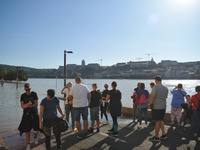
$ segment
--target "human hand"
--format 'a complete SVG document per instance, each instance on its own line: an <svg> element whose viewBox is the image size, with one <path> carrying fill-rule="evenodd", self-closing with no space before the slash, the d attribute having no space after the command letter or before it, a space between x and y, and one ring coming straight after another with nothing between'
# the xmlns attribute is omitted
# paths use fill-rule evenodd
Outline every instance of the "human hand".
<svg viewBox="0 0 200 150"><path fill-rule="evenodd" d="M40 123L39 128L42 129L43 129L43 127L42 123Z"/></svg>

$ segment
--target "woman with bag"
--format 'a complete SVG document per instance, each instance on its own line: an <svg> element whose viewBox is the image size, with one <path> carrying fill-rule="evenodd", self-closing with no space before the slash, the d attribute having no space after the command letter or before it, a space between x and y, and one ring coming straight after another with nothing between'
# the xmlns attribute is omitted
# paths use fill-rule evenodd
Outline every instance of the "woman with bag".
<svg viewBox="0 0 200 150"><path fill-rule="evenodd" d="M137 92L138 102L139 103L137 107L139 112L139 121L140 125L137 127L141 128L142 117L144 113L145 124L145 128L147 128L147 116L148 102L149 94L148 90L145 90L145 85L144 83L140 83L140 88Z"/></svg>
<svg viewBox="0 0 200 150"><path fill-rule="evenodd" d="M185 102L184 97L185 97L187 93L183 90L183 85L181 84L177 84L179 85L175 87L171 92L173 95L171 105L172 106L171 109L171 125L174 125L175 115L177 120L178 125L180 125L181 117L182 113L182 109L181 104Z"/></svg>
<svg viewBox="0 0 200 150"><path fill-rule="evenodd" d="M51 132L51 128L53 127L53 131L56 139L57 145L57 150L61 150L62 149L61 144L61 133L63 130L61 126L62 126L62 122L60 118L57 115L57 110L59 111L62 116L63 119L64 117L64 115L60 106L60 102L58 98L56 97L55 96L55 91L54 89L50 89L48 90L47 91L47 97L42 100L40 105L40 109L39 120L40 129L43 129L45 136L45 141L46 149L49 150L51 146L50 143ZM43 121L42 123L42 119L43 117Z"/></svg>

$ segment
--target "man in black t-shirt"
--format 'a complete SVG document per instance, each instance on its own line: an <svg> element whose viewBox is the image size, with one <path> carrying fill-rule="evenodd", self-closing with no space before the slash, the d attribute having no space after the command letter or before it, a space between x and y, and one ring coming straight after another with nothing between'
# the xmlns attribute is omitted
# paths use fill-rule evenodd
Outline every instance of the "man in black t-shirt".
<svg viewBox="0 0 200 150"><path fill-rule="evenodd" d="M26 92L21 95L21 100L20 98L21 103L21 107L23 110L23 114L21 122L19 126L20 135L22 135L23 132L27 132L26 133L27 149L30 149L30 132L33 127L34 131L34 141L36 145L38 143L37 134L38 136L39 126L39 122L38 107L37 109L38 103L38 97L36 92L31 91L31 87L29 83L27 83L24 85L24 89Z"/></svg>
<svg viewBox="0 0 200 150"><path fill-rule="evenodd" d="M91 98L89 106L90 108L90 113L91 123L91 127L88 131L88 132L92 132L93 134L94 122L96 119L97 128L97 132L99 132L99 106L102 99L100 92L96 91L97 87L97 84L95 83L92 85L93 91L91 91Z"/></svg>

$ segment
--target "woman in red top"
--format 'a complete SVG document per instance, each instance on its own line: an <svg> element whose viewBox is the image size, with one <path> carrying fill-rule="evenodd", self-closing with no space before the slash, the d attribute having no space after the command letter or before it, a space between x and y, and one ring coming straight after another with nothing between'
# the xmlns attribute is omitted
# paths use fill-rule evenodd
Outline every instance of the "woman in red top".
<svg viewBox="0 0 200 150"><path fill-rule="evenodd" d="M200 111L197 110L198 105L200 101L200 85L198 85L198 87L197 85L195 89L197 93L198 94L193 95L190 100L189 103L190 104L192 105L192 112L194 121L195 131L195 132L194 136L199 138L198 139L200 142Z"/></svg>

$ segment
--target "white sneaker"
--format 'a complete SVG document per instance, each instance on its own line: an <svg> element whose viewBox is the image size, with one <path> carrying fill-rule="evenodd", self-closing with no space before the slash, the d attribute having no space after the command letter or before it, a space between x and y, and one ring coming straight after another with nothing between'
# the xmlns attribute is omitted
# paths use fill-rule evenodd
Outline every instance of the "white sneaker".
<svg viewBox="0 0 200 150"><path fill-rule="evenodd" d="M138 124L138 128L142 128L142 127L141 123L139 126Z"/></svg>
<svg viewBox="0 0 200 150"><path fill-rule="evenodd" d="M184 122L181 122L181 126L184 126Z"/></svg>
<svg viewBox="0 0 200 150"><path fill-rule="evenodd" d="M146 124L145 123L144 128L147 128L149 126Z"/></svg>
<svg viewBox="0 0 200 150"><path fill-rule="evenodd" d="M38 144L38 138L36 138L38 137L34 138L34 143L37 144Z"/></svg>
<svg viewBox="0 0 200 150"><path fill-rule="evenodd" d="M191 127L191 124L187 124L183 127Z"/></svg>
<svg viewBox="0 0 200 150"><path fill-rule="evenodd" d="M100 119L100 123L103 123L103 119Z"/></svg>
<svg viewBox="0 0 200 150"><path fill-rule="evenodd" d="M30 150L30 144L27 144L26 150Z"/></svg>

